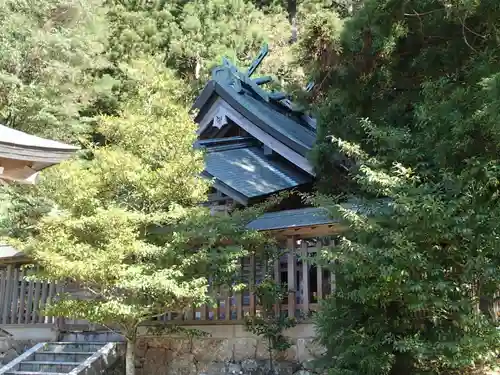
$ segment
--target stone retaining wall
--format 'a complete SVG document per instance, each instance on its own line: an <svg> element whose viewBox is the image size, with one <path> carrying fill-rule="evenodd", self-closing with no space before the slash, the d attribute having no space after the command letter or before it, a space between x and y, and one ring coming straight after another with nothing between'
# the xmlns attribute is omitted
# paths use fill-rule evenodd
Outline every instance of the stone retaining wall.
<svg viewBox="0 0 500 375"><path fill-rule="evenodd" d="M141 335L136 348L136 359L137 375L214 375L225 374L252 375L269 374L271 369L268 350L264 342L259 338L246 331L242 325L213 325L191 327L209 333L208 337L189 339L181 336L175 337ZM312 325L302 324L293 328L286 333L292 343L292 347L276 356L273 366L275 373L282 375L305 374L306 370L311 371L311 361L320 355L322 351L314 342L314 333Z"/></svg>

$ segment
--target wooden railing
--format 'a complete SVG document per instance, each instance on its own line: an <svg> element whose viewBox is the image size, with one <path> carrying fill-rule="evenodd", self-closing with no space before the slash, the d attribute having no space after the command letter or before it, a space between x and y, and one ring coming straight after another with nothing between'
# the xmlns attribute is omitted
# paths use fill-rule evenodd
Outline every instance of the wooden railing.
<svg viewBox="0 0 500 375"><path fill-rule="evenodd" d="M319 252L328 240L320 239L297 240L293 238L289 238L282 256L270 264L255 255L242 260L241 267L241 281L248 285L258 284L265 276L271 275L276 282L285 285L289 294L281 301L274 308L289 316L306 318L318 309L320 301L328 296L335 288L335 277L327 270L314 264L310 258ZM61 284L25 280L30 271L11 265L0 267L0 324L61 324L61 319L54 317L46 316L41 312L63 289ZM168 312L151 323L173 321L179 324L214 324L221 323L234 324L240 322L247 316L253 316L260 313L258 301L250 287L246 291L238 292L212 290L210 294L215 295L216 304L197 307L181 312ZM89 326L87 322L65 319L66 325ZM497 314L500 314L500 300L495 307Z"/></svg>
<svg viewBox="0 0 500 375"><path fill-rule="evenodd" d="M23 269L11 264L0 268L0 324L36 324L40 323L49 324L54 324L57 318L43 315L42 312L45 306L50 303L61 290L57 283L51 283L39 281L29 281L25 279L31 272L27 269Z"/></svg>
<svg viewBox="0 0 500 375"><path fill-rule="evenodd" d="M326 270L321 267L314 265L310 258L318 253L323 245L327 240L312 239L308 240L296 240L291 238L287 240L285 253L270 265L263 259L255 256L248 257L242 260L241 275L241 280L244 284L251 285L257 284L265 277L270 275L278 283L284 285L288 292L288 296L275 305L275 309L288 316L301 317L308 317L313 312L318 310L319 301L328 296L335 287L335 278ZM244 292L236 293L226 291L217 293L212 290L211 294L216 296L216 306L206 305L178 313L173 312L156 319L158 321L177 321L181 322L200 321L224 321L228 322L240 321L247 316L252 316L260 313L260 307L256 297L250 288Z"/></svg>

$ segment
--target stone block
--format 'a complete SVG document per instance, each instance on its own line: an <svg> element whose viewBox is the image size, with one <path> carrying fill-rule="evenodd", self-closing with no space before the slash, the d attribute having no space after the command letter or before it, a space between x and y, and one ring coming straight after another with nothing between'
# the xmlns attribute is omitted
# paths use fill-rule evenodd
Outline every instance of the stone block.
<svg viewBox="0 0 500 375"><path fill-rule="evenodd" d="M241 361L247 359L256 359L257 339L253 338L237 338L230 340L229 345L232 346L233 354L232 360L236 361Z"/></svg>
<svg viewBox="0 0 500 375"><path fill-rule="evenodd" d="M309 338L307 339L297 339L297 360L302 363L302 362L313 359L321 357L325 351L325 349L316 343L314 339Z"/></svg>
<svg viewBox="0 0 500 375"><path fill-rule="evenodd" d="M201 375L218 375L225 374L226 372L226 363L222 362L214 362L210 363L199 363L198 366L198 374Z"/></svg>
<svg viewBox="0 0 500 375"><path fill-rule="evenodd" d="M149 347L144 358L144 361L142 371L143 375L167 375L169 374L167 366L168 360L167 350L163 348L153 347Z"/></svg>
<svg viewBox="0 0 500 375"><path fill-rule="evenodd" d="M229 363L227 367L227 374L230 375L238 375L243 374L242 368L240 364L236 363Z"/></svg>
<svg viewBox="0 0 500 375"><path fill-rule="evenodd" d="M289 339L291 340L293 344L286 350L275 354L275 359L279 361L288 361L290 362L297 361L298 356L297 353L297 349L296 340L293 340Z"/></svg>
<svg viewBox="0 0 500 375"><path fill-rule="evenodd" d="M12 348L12 340L11 340L8 338L0 338L0 353L5 352L8 350Z"/></svg>
<svg viewBox="0 0 500 375"><path fill-rule="evenodd" d="M259 368L259 363L254 359L246 359L242 361L241 362L241 367L243 372L246 373L252 373L258 370Z"/></svg>
<svg viewBox="0 0 500 375"><path fill-rule="evenodd" d="M18 353L15 349L12 348L0 353L0 364L6 364L13 360L21 354L22 353ZM0 367L1 369L1 365Z"/></svg>
<svg viewBox="0 0 500 375"><path fill-rule="evenodd" d="M231 360L233 355L233 348L229 343L229 339L213 338L206 338L200 339L193 340L192 353L195 357L197 361L202 362L222 362Z"/></svg>
<svg viewBox="0 0 500 375"><path fill-rule="evenodd" d="M198 373L198 370L196 366L196 362L193 354L185 353L186 354L179 355L173 358L168 364L168 375L193 375ZM156 373L150 373L153 374L158 374Z"/></svg>

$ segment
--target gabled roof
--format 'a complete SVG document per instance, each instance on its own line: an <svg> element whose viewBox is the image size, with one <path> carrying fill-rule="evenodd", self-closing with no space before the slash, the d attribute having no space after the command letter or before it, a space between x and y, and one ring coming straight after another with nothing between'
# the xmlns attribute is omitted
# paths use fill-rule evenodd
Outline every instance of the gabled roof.
<svg viewBox="0 0 500 375"><path fill-rule="evenodd" d="M197 133L201 138L212 138L197 141L197 146L207 148L206 167L203 173L206 177L214 179L214 187L235 200L245 205L252 199L262 198L284 190L288 190L311 183L315 176L314 168L307 157L314 145L316 137L316 129L314 120L304 114L303 110L291 102L284 93L268 92L260 86L273 80L269 77L250 78L268 52L266 44L246 72L242 72L225 58L221 66L212 69L212 79L207 84L192 107L199 110L195 120L199 125ZM243 134L250 135L249 139L227 141L228 138L212 139L225 134L233 134L234 126L240 127ZM221 129L217 133L213 128Z"/></svg>
<svg viewBox="0 0 500 375"><path fill-rule="evenodd" d="M204 176L214 179L214 187L244 205L248 204L249 200L262 198L284 190L294 188L312 182L312 177L305 173L283 162L275 157L265 155L263 149L250 138L240 137L204 141L198 141L197 146L206 149Z"/></svg>
<svg viewBox="0 0 500 375"><path fill-rule="evenodd" d="M316 137L315 130L311 127L299 116L292 113L285 114L284 111L279 111L273 103L263 101L253 95L250 90L244 89L239 93L232 86L220 81L210 80L192 107L200 110L195 119L198 123L206 113L217 96L221 97L227 103L251 122L268 134L301 155L305 156L313 148Z"/></svg>

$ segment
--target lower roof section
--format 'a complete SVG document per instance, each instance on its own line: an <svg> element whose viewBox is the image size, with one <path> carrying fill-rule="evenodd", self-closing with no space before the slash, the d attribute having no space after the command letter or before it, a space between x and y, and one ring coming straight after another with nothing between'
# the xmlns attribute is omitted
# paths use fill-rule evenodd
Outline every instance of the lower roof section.
<svg viewBox="0 0 500 375"><path fill-rule="evenodd" d="M266 213L254 220L250 222L247 226L248 229L263 231L270 230L275 230L322 225L335 224L340 222L340 218L336 219L331 217L325 208L310 207L306 208L297 209Z"/></svg>
<svg viewBox="0 0 500 375"><path fill-rule="evenodd" d="M306 173L272 156L265 155L264 150L260 147L245 143L214 148L207 148L207 153L205 159L205 167L204 176L215 179L214 187L245 206L250 200L268 196L281 191L295 188L312 182L312 177Z"/></svg>

